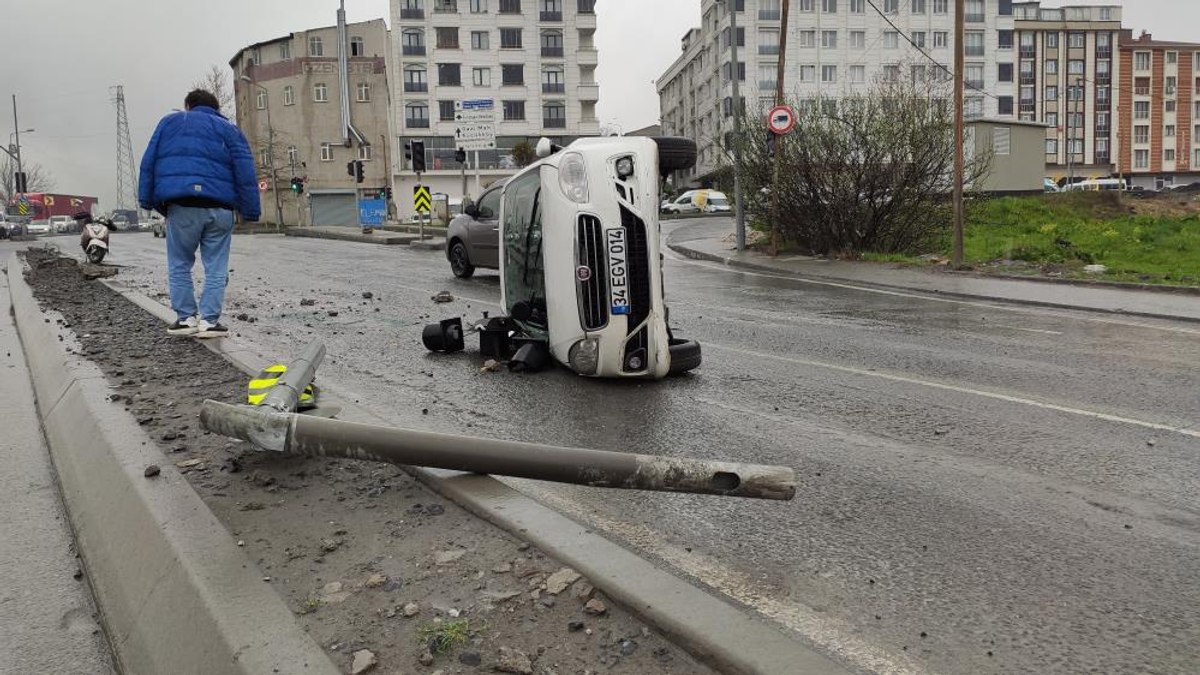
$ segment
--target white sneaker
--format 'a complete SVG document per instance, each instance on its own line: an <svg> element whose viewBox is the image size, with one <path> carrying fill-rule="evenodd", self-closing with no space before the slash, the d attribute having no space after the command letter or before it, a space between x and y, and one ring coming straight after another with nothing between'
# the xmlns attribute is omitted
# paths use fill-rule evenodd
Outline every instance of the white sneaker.
<svg viewBox="0 0 1200 675"><path fill-rule="evenodd" d="M220 323L211 323L206 320L200 319L196 337L201 338L219 338L228 336L228 329Z"/></svg>
<svg viewBox="0 0 1200 675"><path fill-rule="evenodd" d="M200 331L200 323L196 316L190 316L183 320L178 320L167 328L168 335L175 336L187 336L195 334Z"/></svg>

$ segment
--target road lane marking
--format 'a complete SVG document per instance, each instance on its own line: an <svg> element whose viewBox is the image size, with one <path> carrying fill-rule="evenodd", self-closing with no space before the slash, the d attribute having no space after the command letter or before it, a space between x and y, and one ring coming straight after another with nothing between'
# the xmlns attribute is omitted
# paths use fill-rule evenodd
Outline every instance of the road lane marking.
<svg viewBox="0 0 1200 675"><path fill-rule="evenodd" d="M1034 333L1059 336L1063 335L1063 332L1059 331L1036 329L1000 324L994 325L994 327Z"/></svg>
<svg viewBox="0 0 1200 675"><path fill-rule="evenodd" d="M685 264L712 270L757 277L792 281L797 283L837 288L875 294L917 299L929 301L1013 312L1025 313L1058 318L1156 330L1194 335L1200 335L1200 330L1088 316L1073 316L1063 313L1071 310L1063 307L1056 311L1052 308L1030 305L1018 306L950 298L916 292L897 291L832 281L810 279L789 275L758 272L704 260L692 259L672 251L668 245L669 259ZM1077 312L1106 312L1101 309L1078 308Z"/></svg>
<svg viewBox="0 0 1200 675"><path fill-rule="evenodd" d="M1200 431L1189 426L1175 426L1146 421L1004 394L860 368L759 352L705 341L704 347L728 351L745 355L852 374L975 396L1117 423L1131 425L1163 432L1171 432L1200 439Z"/></svg>

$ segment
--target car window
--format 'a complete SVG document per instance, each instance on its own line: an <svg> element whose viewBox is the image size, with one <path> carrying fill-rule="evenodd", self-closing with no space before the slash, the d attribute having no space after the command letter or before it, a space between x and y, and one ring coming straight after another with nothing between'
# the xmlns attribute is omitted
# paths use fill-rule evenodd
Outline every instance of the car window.
<svg viewBox="0 0 1200 675"><path fill-rule="evenodd" d="M502 191L499 189L494 189L481 196L478 207L479 213L478 219L494 219L498 217L500 202Z"/></svg>
<svg viewBox="0 0 1200 675"><path fill-rule="evenodd" d="M503 217L504 229L504 268L506 308L511 315L517 302L526 302L533 306L535 317L530 323L533 328L545 330L545 285L542 258L542 232L540 196L541 181L539 170L534 170L526 175L509 183L504 191Z"/></svg>
<svg viewBox="0 0 1200 675"><path fill-rule="evenodd" d="M692 200L692 196L684 196L676 200L675 204L690 204Z"/></svg>

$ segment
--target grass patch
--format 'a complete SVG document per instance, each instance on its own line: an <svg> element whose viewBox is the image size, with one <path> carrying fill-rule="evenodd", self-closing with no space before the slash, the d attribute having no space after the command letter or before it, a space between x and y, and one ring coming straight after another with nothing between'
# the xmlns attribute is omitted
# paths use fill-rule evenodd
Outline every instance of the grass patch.
<svg viewBox="0 0 1200 675"><path fill-rule="evenodd" d="M1060 195L983 200L970 204L964 242L966 261L975 265L1000 260L1022 261L1039 266L1053 265L1068 276L1087 276L1082 271L1083 265L1105 264L1110 270L1103 278L1156 283L1200 285L1200 207L1177 202L1167 211L1149 201L1127 199L1116 193L1068 193Z"/></svg>
<svg viewBox="0 0 1200 675"><path fill-rule="evenodd" d="M860 259L864 261L882 263L919 264L924 264L924 261L915 256L899 253L887 253L865 252L861 254Z"/></svg>
<svg viewBox="0 0 1200 675"><path fill-rule="evenodd" d="M420 631L421 641L433 655L439 655L447 653L457 645L466 642L470 636L483 630L482 626L472 626L467 619L440 623L430 623L423 626Z"/></svg>

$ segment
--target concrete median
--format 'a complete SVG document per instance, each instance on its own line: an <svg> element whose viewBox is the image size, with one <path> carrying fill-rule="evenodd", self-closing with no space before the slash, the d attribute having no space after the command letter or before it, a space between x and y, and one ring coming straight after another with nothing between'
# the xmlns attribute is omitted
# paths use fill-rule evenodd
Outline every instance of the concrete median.
<svg viewBox="0 0 1200 675"><path fill-rule="evenodd" d="M329 674L338 672L319 646L297 626L292 614L188 483L165 458L128 412L109 403L110 389L101 371L89 362L68 352L45 319L24 279L22 262L14 254L7 263L13 312L33 380L38 408L80 552L117 659L124 673L202 673L207 674L298 673ZM161 465L161 474L147 478L146 466Z"/></svg>

